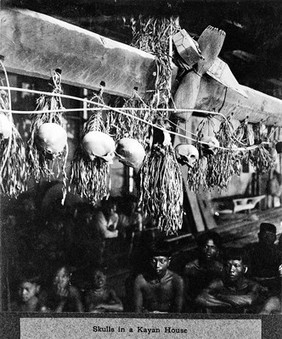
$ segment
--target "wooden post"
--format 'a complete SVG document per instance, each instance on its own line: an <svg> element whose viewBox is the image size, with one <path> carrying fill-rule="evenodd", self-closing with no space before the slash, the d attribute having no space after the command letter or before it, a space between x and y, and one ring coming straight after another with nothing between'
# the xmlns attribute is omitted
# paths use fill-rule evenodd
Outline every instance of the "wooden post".
<svg viewBox="0 0 282 339"><path fill-rule="evenodd" d="M205 231L205 226L202 215L200 209L197 197L195 193L190 190L187 184L186 180L184 180L186 195L187 193L187 198L189 202L191 208L192 214L195 224L196 228L198 232L202 232Z"/></svg>
<svg viewBox="0 0 282 339"><path fill-rule="evenodd" d="M2 223L3 219L1 195L0 198L0 312L3 312L3 298L4 292L3 294L4 280L3 282L4 276L4 262L3 249L2 242L3 244Z"/></svg>

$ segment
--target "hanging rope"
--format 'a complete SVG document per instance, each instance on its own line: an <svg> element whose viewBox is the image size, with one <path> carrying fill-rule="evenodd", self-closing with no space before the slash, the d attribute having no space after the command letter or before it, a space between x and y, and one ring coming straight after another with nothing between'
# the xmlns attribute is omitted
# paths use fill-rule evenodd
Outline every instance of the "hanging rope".
<svg viewBox="0 0 282 339"><path fill-rule="evenodd" d="M50 110L50 112L60 112L60 111L65 113L85 110L90 111L100 110L111 111L131 117L131 115L125 111L130 111L130 108L118 108L99 103L95 104L100 107L92 108L73 108L71 109L65 108L61 110L59 109L54 111ZM186 108L186 109L154 108L150 108L150 110L154 111L181 112L185 111L187 112L196 112L210 116L211 115L222 117L223 119L227 119L223 114L213 111ZM134 119L138 120L151 126L164 132L181 137L190 141L195 142L206 144L198 140L179 133L174 132L156 124L147 121L135 116ZM40 94L50 96L54 94L49 92L33 90L10 87L11 91L27 92L29 93ZM55 94L54 95L62 98L66 98L90 104L93 104L90 100L68 95L62 94ZM16 111L12 110L13 113L18 114L40 114L45 111ZM257 145L255 146L241 147L236 149L236 151L247 151L258 147ZM0 86L0 89L7 89L7 86ZM218 146L221 150L226 148ZM138 108L133 108L133 110L138 110Z"/></svg>

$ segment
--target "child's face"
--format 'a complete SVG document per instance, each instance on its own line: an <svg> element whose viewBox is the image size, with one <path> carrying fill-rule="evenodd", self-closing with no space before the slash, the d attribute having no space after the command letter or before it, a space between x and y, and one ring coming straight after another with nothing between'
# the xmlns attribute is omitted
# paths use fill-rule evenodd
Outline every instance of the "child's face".
<svg viewBox="0 0 282 339"><path fill-rule="evenodd" d="M105 285L106 281L106 276L102 273L104 272L99 271L95 271L97 272L94 272L93 279L94 287L97 288L101 288Z"/></svg>
<svg viewBox="0 0 282 339"><path fill-rule="evenodd" d="M59 269L56 274L54 280L54 285L56 285L60 288L62 289L66 288L69 284L70 278L70 276L67 270L63 267L64 268Z"/></svg>
<svg viewBox="0 0 282 339"><path fill-rule="evenodd" d="M21 301L25 303L27 302L35 296L39 291L39 286L35 283L27 282L23 282L20 286L18 291Z"/></svg>
<svg viewBox="0 0 282 339"><path fill-rule="evenodd" d="M228 280L234 282L238 280L242 277L243 277L246 270L246 268L243 263L242 260L237 260L231 259L233 260L228 260L225 265L226 272Z"/></svg>
<svg viewBox="0 0 282 339"><path fill-rule="evenodd" d="M169 266L170 260L170 258L165 256L153 256L151 260L151 264L153 268L157 275L161 276L165 274Z"/></svg>

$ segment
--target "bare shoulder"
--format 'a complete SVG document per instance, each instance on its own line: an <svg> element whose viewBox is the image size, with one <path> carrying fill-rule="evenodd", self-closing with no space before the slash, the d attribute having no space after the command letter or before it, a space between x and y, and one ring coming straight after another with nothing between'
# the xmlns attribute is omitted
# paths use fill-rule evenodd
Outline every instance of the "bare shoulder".
<svg viewBox="0 0 282 339"><path fill-rule="evenodd" d="M218 289L224 287L224 284L222 280L220 279L215 279L208 285L208 289Z"/></svg>
<svg viewBox="0 0 282 339"><path fill-rule="evenodd" d="M186 262L185 269L187 268L188 269L193 268L197 268L199 267L199 263L198 259L194 259L196 260L191 261L187 263Z"/></svg>
<svg viewBox="0 0 282 339"><path fill-rule="evenodd" d="M255 281L247 278L245 278L244 281L244 285L250 289L253 290L259 290L261 289L261 285Z"/></svg>
<svg viewBox="0 0 282 339"><path fill-rule="evenodd" d="M171 276L174 282L178 284L182 284L183 282L183 278L178 274L172 271L168 270L168 272Z"/></svg>
<svg viewBox="0 0 282 339"><path fill-rule="evenodd" d="M70 295L74 297L78 297L80 296L80 292L78 288L74 286L71 285L69 289L70 293Z"/></svg>
<svg viewBox="0 0 282 339"><path fill-rule="evenodd" d="M147 282L143 274L139 274L135 279L135 285L140 287L146 284Z"/></svg>
<svg viewBox="0 0 282 339"><path fill-rule="evenodd" d="M187 263L186 264L184 268L184 273L185 275L189 275L194 272L199 270L200 268L198 259L196 259L192 261Z"/></svg>

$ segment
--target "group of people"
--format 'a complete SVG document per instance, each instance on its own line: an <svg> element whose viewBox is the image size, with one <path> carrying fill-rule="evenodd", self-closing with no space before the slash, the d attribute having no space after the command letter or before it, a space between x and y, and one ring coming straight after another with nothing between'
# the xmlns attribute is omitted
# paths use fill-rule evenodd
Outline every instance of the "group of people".
<svg viewBox="0 0 282 339"><path fill-rule="evenodd" d="M94 269L91 273L91 283L86 291L82 291L77 287L72 285L71 279L72 277L72 272L70 267L63 265L56 270L50 286L45 286L42 290L42 282L38 274L31 270L19 279L18 288L18 294L16 299L11 304L11 311L22 312L41 312L45 313L78 312L82 312L101 313L109 311L116 312L123 311L123 306L121 301L113 289L109 289L106 284L106 276L100 269Z"/></svg>
<svg viewBox="0 0 282 339"><path fill-rule="evenodd" d="M153 249L150 255L150 265L146 271L137 275L133 284L133 312L173 313L175 312L192 313L239 313L260 314L281 313L281 307L282 253L276 243L276 228L273 224L265 222L260 224L260 230L258 235L259 241L244 247L231 247L223 248L220 235L213 231L203 233L197 237L198 251L197 258L185 264L181 271L176 273L169 267L171 260L170 250L165 242Z"/></svg>
<svg viewBox="0 0 282 339"><path fill-rule="evenodd" d="M13 253L9 264L10 274L9 278L12 282L14 276L18 274L18 268L30 263L44 271L47 279L53 274L54 267L58 261L85 271L90 267L105 267L109 265L114 265L115 253L128 253L130 249L133 231L140 228L140 216L135 210L136 202L132 196L125 197L125 199L111 198L102 200L96 207L84 201L75 201L71 204L61 205L60 201L54 200L48 208L42 209L42 198L29 194L23 194L13 206L6 209L4 213L5 227L5 243L7 247L5 254Z"/></svg>
<svg viewBox="0 0 282 339"><path fill-rule="evenodd" d="M186 263L180 273L173 270L171 248L164 239L153 242L147 249L147 264L143 266L141 271L130 277L132 282L124 281L126 296L120 296L111 288L107 287L107 277L103 271L95 266L91 271L89 284L82 289L72 284L72 272L68 267L62 266L56 271L50 287L42 290L37 276L26 277L21 280L18 286L18 299L13 305L12 310L25 311L58 312L117 312L156 313L239 313L260 314L281 313L281 303L282 254L275 242L276 238L276 226L270 223L264 222L260 224L259 242L240 248L223 248L220 235L213 231L204 232L197 237L198 255L194 260Z"/></svg>

